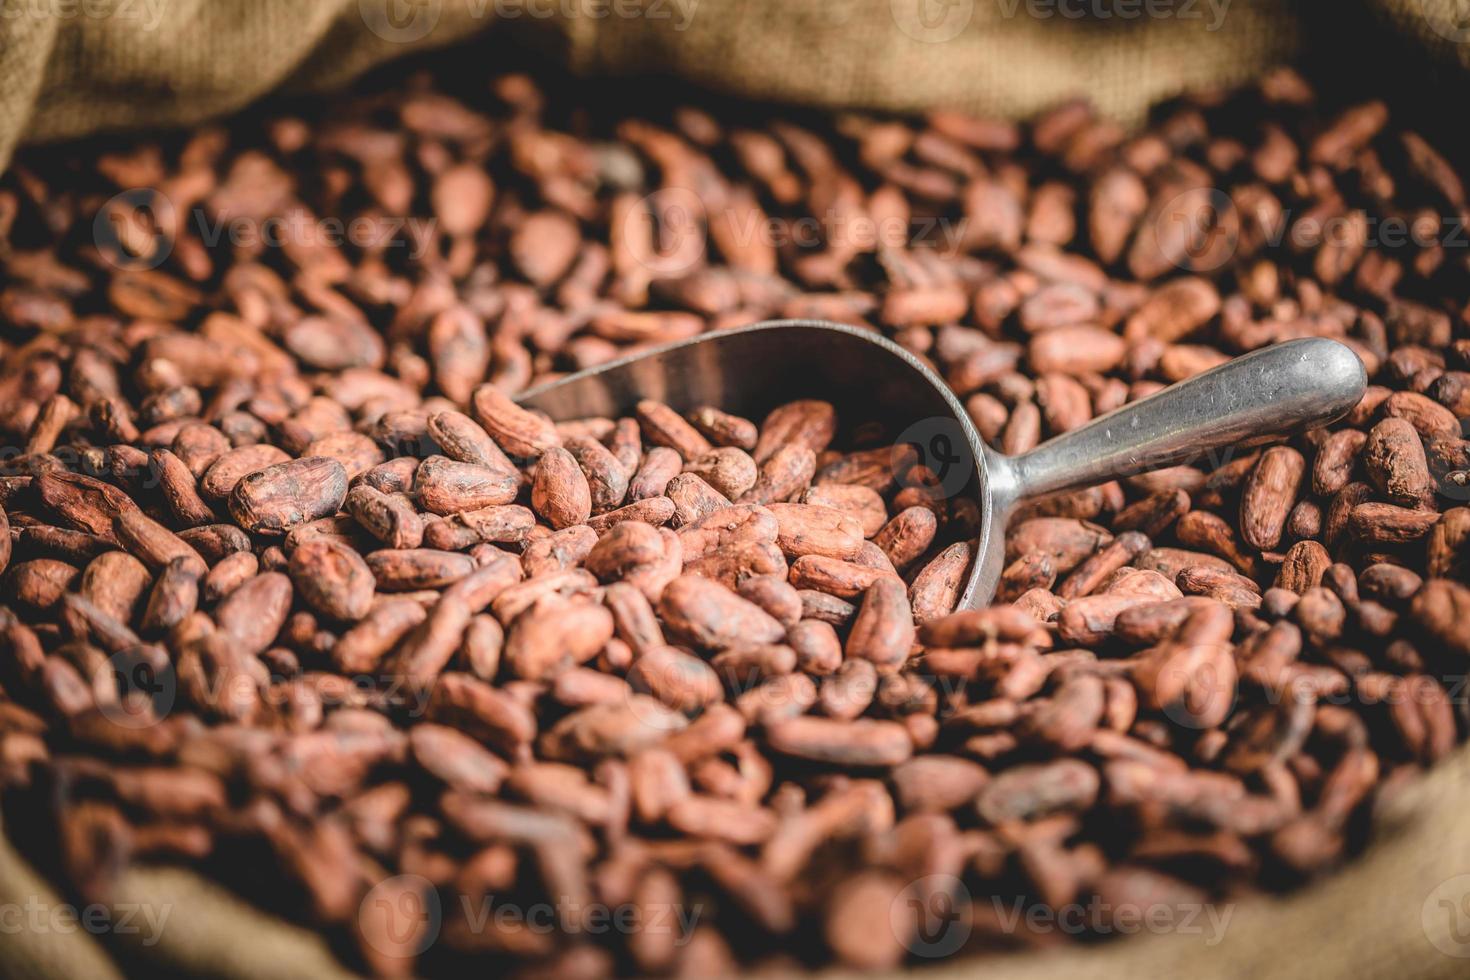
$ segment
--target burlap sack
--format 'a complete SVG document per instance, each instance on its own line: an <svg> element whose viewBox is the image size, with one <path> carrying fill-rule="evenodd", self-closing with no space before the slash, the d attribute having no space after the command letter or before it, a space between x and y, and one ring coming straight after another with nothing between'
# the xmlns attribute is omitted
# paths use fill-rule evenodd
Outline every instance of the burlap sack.
<svg viewBox="0 0 1470 980"><path fill-rule="evenodd" d="M1383 54L1398 37L1431 60L1470 66L1470 18L1461 23L1462 0L1366 0L1367 15L1355 4L1283 0L0 0L0 167L18 143L68 138L108 129L185 125L239 108L272 91L316 91L341 85L371 66L414 51L446 45L491 27L489 43L531 40L580 73L669 73L737 95L824 105L853 105L898 109L946 105L1017 117L1081 92L1119 119L1135 119L1153 101L1186 88L1239 82L1314 45L1331 61L1389 80Z"/></svg>
<svg viewBox="0 0 1470 980"><path fill-rule="evenodd" d="M1135 119L1151 102L1186 88L1239 82L1276 62L1309 56L1363 76L1363 53L1372 49L1374 77L1389 79L1384 52L1395 43L1457 81L1470 64L1470 9L1460 0L1371 0L1362 11L1350 5L1231 0L1085 0L1088 17L1074 17L1083 0L313 0L0 0L0 167L18 143L55 140L111 129L187 125L240 108L267 93L328 90L391 58L459 41L494 25L490 43L530 40L580 73L670 72L705 86L752 98L898 109L946 104L1017 117L1081 92L1121 120ZM1463 977L1470 966L1470 759L1469 749L1461 751L1380 813L1369 853L1316 887L1282 899L1255 899L1231 908L1222 940L1208 927L1053 954L959 962L926 977L1050 978L1187 976L1197 978ZM244 904L190 872L136 869L119 881L113 903L168 911L163 930L93 934L50 917L41 929L27 926L26 910L69 908L0 838L0 976L32 978L113 977L123 971L230 977L331 977L344 974L319 937ZM1168 16L1131 16L1142 9Z"/></svg>

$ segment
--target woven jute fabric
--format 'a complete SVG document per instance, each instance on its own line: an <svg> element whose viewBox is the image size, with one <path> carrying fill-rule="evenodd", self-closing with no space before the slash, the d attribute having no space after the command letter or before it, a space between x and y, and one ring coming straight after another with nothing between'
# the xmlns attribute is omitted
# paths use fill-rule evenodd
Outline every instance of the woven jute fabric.
<svg viewBox="0 0 1470 980"><path fill-rule="evenodd" d="M376 64L487 32L492 43L531 38L579 73L666 73L736 95L817 105L907 109L944 105L1020 117L1067 97L1083 93L1120 120L1136 119L1152 101L1188 88L1237 82L1292 56L1302 35L1296 4L1276 0L538 0L0 0L0 166L20 143L65 139L101 131L188 125L235 110L271 92L310 92L338 87ZM1422 15L1417 0L1373 0L1426 45L1464 54Z"/></svg>
<svg viewBox="0 0 1470 980"><path fill-rule="evenodd" d="M1366 0L1351 5L1297 0L570 0L0 0L0 165L21 143L51 141L101 132L187 125L236 110L271 92L314 92L339 87L379 63L487 33L492 44L531 38L580 74L667 74L739 96L827 106L911 109L944 105L1018 118L1079 93L1119 120L1135 120L1155 101L1183 90L1240 82L1313 46L1347 72L1393 77L1380 55L1394 45L1428 61L1470 70L1470 11L1462 0Z"/></svg>
<svg viewBox="0 0 1470 980"><path fill-rule="evenodd" d="M946 105L1019 118L1079 93L1119 120L1137 120L1150 103L1186 89L1237 83L1322 41L1359 51L1341 37L1338 5L1236 0L816 0L0 0L0 168L18 145L116 131L191 125L241 108L270 93L330 91L380 63L489 32L486 45L530 39L582 75L667 74L738 96L828 106L909 109ZM930 978L1160 977L1225 978L1464 977L1470 969L1470 750L1462 750L1378 812L1368 853L1318 885L1282 898L1256 897L1228 907L1223 933L1205 925L1070 951L966 961L924 972ZM0 977L107 978L129 972L228 977L331 977L343 974L324 941L309 930L240 901L198 875L179 869L137 868L124 873L107 900L118 909L145 907L168 916L160 933L106 929L26 927L26 909L75 909L75 897L59 895L0 838ZM1368 0L1356 28L1377 31L1455 74L1470 71L1470 11L1461 0Z"/></svg>

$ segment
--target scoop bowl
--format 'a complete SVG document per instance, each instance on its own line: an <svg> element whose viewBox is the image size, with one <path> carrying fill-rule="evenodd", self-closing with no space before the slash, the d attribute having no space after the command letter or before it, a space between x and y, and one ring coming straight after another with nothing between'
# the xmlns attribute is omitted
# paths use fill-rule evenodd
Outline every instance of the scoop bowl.
<svg viewBox="0 0 1470 980"><path fill-rule="evenodd" d="M1251 352L1093 420L1020 455L1008 456L988 447L950 388L921 359L872 330L812 320L777 320L704 335L612 361L524 391L516 400L557 420L629 414L640 399L657 399L682 412L707 404L759 421L774 407L797 398L820 398L834 403L844 434L887 433L893 443L912 443L938 477L945 497L963 496L978 503L980 518L974 561L956 608L980 608L992 599L1003 565L1006 522L1021 501L1204 458L1218 465L1230 453L1338 419L1360 401L1368 382L1361 362L1348 346L1328 339L1298 339Z"/></svg>

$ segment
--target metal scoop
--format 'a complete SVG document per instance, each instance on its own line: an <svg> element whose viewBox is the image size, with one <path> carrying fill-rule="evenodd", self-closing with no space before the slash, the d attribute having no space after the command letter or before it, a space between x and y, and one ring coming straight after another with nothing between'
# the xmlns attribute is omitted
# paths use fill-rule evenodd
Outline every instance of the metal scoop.
<svg viewBox="0 0 1470 980"><path fill-rule="evenodd" d="M525 391L517 400L558 420L628 414L641 398L657 399L681 412L708 404L760 421L771 408L800 397L831 400L846 432L885 431L893 442L915 444L949 496L963 494L978 502L981 518L974 563L957 608L980 608L992 598L1003 564L1006 523L1017 504L1029 498L1096 485L1117 478L1221 454L1335 420L1350 410L1363 396L1367 378L1360 360L1347 346L1328 339L1299 339L1252 352L1107 414L1016 457L986 447L962 405L942 379L909 352L872 331L821 321L783 320L709 334L626 357Z"/></svg>

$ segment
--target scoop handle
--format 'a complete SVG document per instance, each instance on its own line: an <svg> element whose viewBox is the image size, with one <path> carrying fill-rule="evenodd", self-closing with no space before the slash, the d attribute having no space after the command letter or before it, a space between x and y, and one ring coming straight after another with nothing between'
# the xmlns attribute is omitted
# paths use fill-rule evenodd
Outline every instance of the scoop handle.
<svg viewBox="0 0 1470 980"><path fill-rule="evenodd" d="M1198 460L1217 465L1228 461L1231 452L1269 439L1331 422L1348 412L1363 396L1367 381L1362 362L1348 346L1325 338L1297 339L1246 354L1095 419L1024 454L1004 460L1011 504L1029 497L1083 488L1121 477Z"/></svg>

